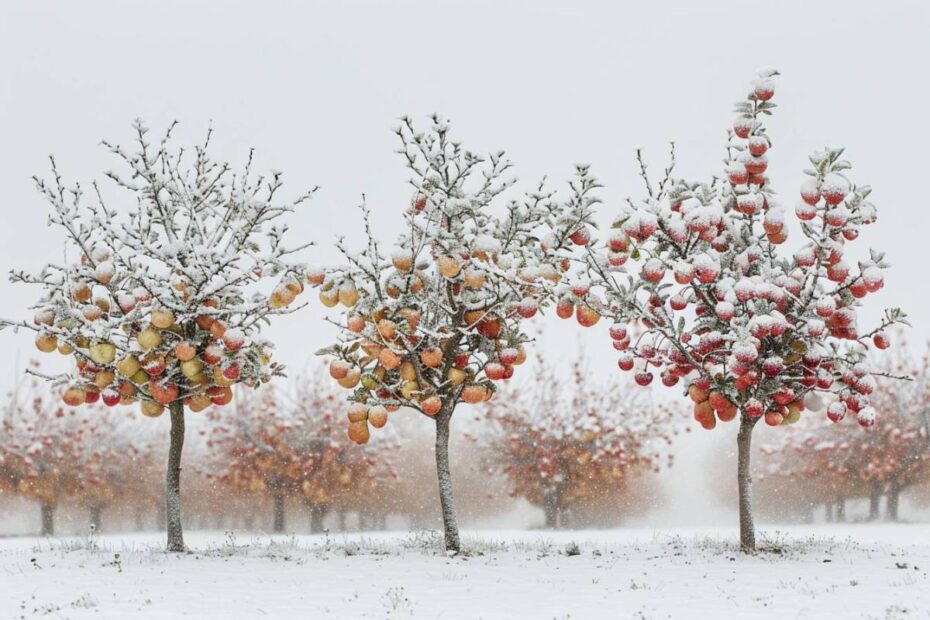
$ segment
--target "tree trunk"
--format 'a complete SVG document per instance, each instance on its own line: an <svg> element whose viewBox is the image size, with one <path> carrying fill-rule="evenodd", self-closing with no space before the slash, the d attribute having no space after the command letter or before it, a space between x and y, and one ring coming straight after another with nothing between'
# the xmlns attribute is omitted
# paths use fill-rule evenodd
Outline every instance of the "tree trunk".
<svg viewBox="0 0 930 620"><path fill-rule="evenodd" d="M545 520L544 527L547 529L554 529L558 527L558 506L553 493L546 493L543 499L543 507Z"/></svg>
<svg viewBox="0 0 930 620"><path fill-rule="evenodd" d="M898 522L898 512L899 504L900 488L895 482L889 485L887 493L886 514L887 521Z"/></svg>
<svg viewBox="0 0 930 620"><path fill-rule="evenodd" d="M845 500L842 498L838 498L836 502L836 522L845 522Z"/></svg>
<svg viewBox="0 0 930 620"><path fill-rule="evenodd" d="M827 502L825 505L825 518L827 523L832 523L834 520L834 504L831 502Z"/></svg>
<svg viewBox="0 0 930 620"><path fill-rule="evenodd" d="M89 507L90 519L90 524L94 531L98 533L101 531L102 520L101 519L103 508L103 504L94 504Z"/></svg>
<svg viewBox="0 0 930 620"><path fill-rule="evenodd" d="M444 407L436 417L435 457L444 533L445 548L447 552L456 553L460 552L460 543L459 532L454 505L453 493L448 450L450 423L452 412L451 407Z"/></svg>
<svg viewBox="0 0 930 620"><path fill-rule="evenodd" d="M344 532L346 531L346 511L341 509L338 513L338 525L339 531Z"/></svg>
<svg viewBox="0 0 930 620"><path fill-rule="evenodd" d="M737 437L738 457L738 484L739 506L740 542L741 551L751 552L756 550L755 532L752 508L752 483L750 463L751 459L751 435L758 418L752 418L742 413Z"/></svg>
<svg viewBox="0 0 930 620"><path fill-rule="evenodd" d="M313 503L308 504L310 515L310 533L319 533L323 531L324 527L324 521L326 510L323 506Z"/></svg>
<svg viewBox="0 0 930 620"><path fill-rule="evenodd" d="M877 520L879 516L881 496L881 488L877 485L872 488L869 499L870 500L869 509L869 513L868 520L871 521Z"/></svg>
<svg viewBox="0 0 930 620"><path fill-rule="evenodd" d="M165 506L166 512L167 550L173 552L181 552L185 550L181 517L181 505L180 484L181 460L185 430L183 401L177 400L169 405L171 426L170 431L170 441L166 480L166 497Z"/></svg>
<svg viewBox="0 0 930 620"><path fill-rule="evenodd" d="M54 521L55 505L48 503L43 503L40 505L41 513L41 531L40 535L45 536L50 536L54 535Z"/></svg>
<svg viewBox="0 0 930 620"><path fill-rule="evenodd" d="M285 495L281 494L275 494L273 497L273 531L276 533L284 532L285 526Z"/></svg>

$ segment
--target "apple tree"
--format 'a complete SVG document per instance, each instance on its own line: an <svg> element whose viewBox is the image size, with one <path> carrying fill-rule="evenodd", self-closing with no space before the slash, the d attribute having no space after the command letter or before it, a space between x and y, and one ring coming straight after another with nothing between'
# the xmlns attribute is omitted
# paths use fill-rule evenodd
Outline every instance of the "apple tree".
<svg viewBox="0 0 930 620"><path fill-rule="evenodd" d="M671 467L674 454L668 449L677 430L679 418L671 408L653 403L646 393L616 382L605 385L593 384L580 356L567 371L562 371L543 358L538 356L532 382L503 387L498 398L491 401L479 415L488 417L493 422L477 439L490 469L502 471L511 484L512 493L543 509L546 527L566 527L575 508L601 504L623 504L615 500L629 494L635 479L647 473L657 472L666 464Z"/></svg>
<svg viewBox="0 0 930 620"><path fill-rule="evenodd" d="M135 121L133 142L127 146L103 142L122 168L104 173L112 184L65 185L52 157L52 180L35 179L39 192L51 206L50 226L59 228L67 239L63 258L32 274L14 270L11 280L36 286L40 291L31 321L3 321L2 325L32 330L40 352L58 352L74 361L73 371L46 377L61 387L63 401L72 408L101 399L108 406L138 402L144 415L157 418L168 408L171 424L166 485L166 516L169 551L184 550L181 521L180 480L185 411L196 412L212 405L222 406L232 401L234 383L255 388L283 370L270 360L271 343L260 338L260 327L275 315L293 310L292 302L302 290L303 267L290 261L303 246L286 246L284 216L310 197L312 191L289 201L281 197L282 173L254 174L251 153L241 170L210 157L210 131L203 142L189 149L173 147L172 126L154 142L145 124ZM269 295L265 282L277 283Z"/></svg>
<svg viewBox="0 0 930 620"><path fill-rule="evenodd" d="M349 391L348 435L358 443L367 443L371 427L382 428L390 412L404 406L422 414L435 425L435 457L446 550L455 554L460 546L448 457L451 416L460 403L477 404L493 398L496 382L509 379L526 358L524 322L544 307L567 264L562 255L579 223L543 185L518 200L504 197L515 181L509 175L511 164L501 151L485 156L474 154L452 139L448 122L434 116L428 130L420 131L406 118L396 131L409 173L413 196L403 215L403 231L392 249L385 249L373 232L364 202L362 207L367 244L360 252L353 252L340 240L337 245L344 258L342 266L309 270L309 283L319 286L321 302L329 308L341 304L338 341L320 352L330 358L330 375Z"/></svg>
<svg viewBox="0 0 930 620"><path fill-rule="evenodd" d="M885 255L875 251L857 262L851 250L863 227L876 222L877 211L870 199L871 187L853 182L843 148L829 148L810 155L793 212L797 222L789 224L790 211L778 203L768 171L772 143L765 121L774 112L774 70L761 71L746 98L736 104L736 119L729 133L723 170L704 182L674 178L674 155L660 182L652 183L642 156L638 157L647 195L624 205L606 240L586 245L575 287L560 300L561 307L589 307L613 319L610 334L620 369L634 372L637 384L651 385L657 373L664 386L683 385L694 404L694 417L705 429L738 418L738 477L741 547L747 551L756 548L751 502L750 454L752 430L761 419L773 427L798 421L809 393L828 394L827 414L836 421L851 413L864 427L875 423L876 411L869 401L879 373L865 360L867 351L888 346L887 327L905 320L902 311L889 309L874 330L858 325L858 311L862 298L883 288ZM783 250L790 229L796 227L803 238L793 253Z"/></svg>

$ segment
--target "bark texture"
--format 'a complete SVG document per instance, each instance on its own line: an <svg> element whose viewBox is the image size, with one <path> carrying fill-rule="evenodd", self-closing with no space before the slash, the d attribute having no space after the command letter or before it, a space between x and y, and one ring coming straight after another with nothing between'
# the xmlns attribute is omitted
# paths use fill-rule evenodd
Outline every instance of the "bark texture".
<svg viewBox="0 0 930 620"><path fill-rule="evenodd" d="M452 410L444 407L436 417L435 457L439 492L443 523L445 548L447 552L458 553L460 549L460 543L459 530L454 505L453 491L450 468L448 447Z"/></svg>
<svg viewBox="0 0 930 620"><path fill-rule="evenodd" d="M183 402L178 400L171 403L169 407L171 427L166 482L166 498L165 502L167 539L167 550L173 552L183 552L185 549L181 516L180 476L181 470L181 461L185 430Z"/></svg>
<svg viewBox="0 0 930 620"><path fill-rule="evenodd" d="M751 434L758 419L749 417L744 412L741 416L740 426L737 437L738 457L738 483L739 505L740 540L741 550L745 552L755 551L756 547L755 532L752 508L751 448Z"/></svg>

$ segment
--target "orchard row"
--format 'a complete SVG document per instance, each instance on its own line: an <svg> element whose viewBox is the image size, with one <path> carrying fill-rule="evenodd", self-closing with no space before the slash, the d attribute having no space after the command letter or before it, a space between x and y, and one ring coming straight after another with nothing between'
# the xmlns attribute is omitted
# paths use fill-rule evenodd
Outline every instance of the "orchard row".
<svg viewBox="0 0 930 620"><path fill-rule="evenodd" d="M478 156L452 138L448 122L435 115L424 131L405 118L396 132L414 195L403 212L404 232L387 248L373 233L365 203L362 207L364 244L357 251L338 240L339 263L310 269L296 257L310 244L286 245L284 216L312 195L312 191L288 202L280 198L281 174L254 175L251 160L240 174L208 156L209 140L192 150L172 150L170 133L153 144L140 123L133 150L106 144L123 163L127 175L107 174L131 200L124 209L112 209L99 188L91 195L62 185L53 160L54 181L37 183L78 255L73 264L49 264L37 275L14 273L14 278L42 288L34 322L9 323L36 331L38 348L75 357L76 372L51 379L64 385L67 404L141 402L143 413L154 416L169 408L172 422L167 501L169 549L182 549L179 484L185 405L193 411L231 402L234 384L255 388L283 373L259 331L275 315L300 310L297 300L307 285L318 289L321 304L339 313L329 320L339 328L330 345L318 353L329 359L329 376L348 391L348 437L361 444L400 407L420 412L435 425L435 455L446 550L455 553L460 547L449 461L450 421L459 404L487 403L527 356L529 319L555 305L556 314L592 328L604 318L620 369L634 372L635 383L648 387L658 373L663 385L681 387L693 401L694 418L705 428L739 418L738 473L742 548L753 550L749 456L753 428L760 419L773 426L795 423L807 408L822 408L834 422L852 414L862 426L874 425L876 376L866 352L888 347L887 329L905 318L894 308L870 331L857 324L862 298L882 289L887 262L879 251L853 265L849 248L877 217L869 186L854 183L841 148L813 153L798 192L794 226L787 224L790 211L778 203L767 168L773 144L765 122L774 110L774 70L760 72L727 134L725 168L702 182L675 177L674 155L662 178L655 182L638 153L646 195L621 207L605 240L597 238L598 183L588 166L581 166L561 192L542 183L517 198L510 163L502 151ZM792 253L783 250L791 228L800 229L800 249ZM276 284L269 296L258 284L269 279Z"/></svg>

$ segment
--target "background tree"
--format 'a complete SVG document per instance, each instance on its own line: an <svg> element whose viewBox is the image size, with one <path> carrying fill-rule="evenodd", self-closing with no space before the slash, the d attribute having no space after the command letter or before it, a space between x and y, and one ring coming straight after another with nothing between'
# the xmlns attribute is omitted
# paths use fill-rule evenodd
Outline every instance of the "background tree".
<svg viewBox="0 0 930 620"><path fill-rule="evenodd" d="M543 509L546 528L567 527L573 515L586 506L602 505L632 492L634 479L647 472L658 472L664 463L673 464L673 454L667 449L676 433L677 418L671 409L653 404L646 394L617 383L593 385L583 364L583 356L579 355L568 372L560 371L538 356L532 383L516 386L511 384L501 389L500 397L488 403L484 414L494 422L478 438L488 467L505 473L514 494Z"/></svg>
<svg viewBox="0 0 930 620"><path fill-rule="evenodd" d="M875 423L876 411L869 403L877 374L863 361L871 339L878 350L889 346L884 329L904 319L899 309L887 311L879 327L869 332L857 326L857 310L863 297L883 287L884 255L873 251L854 267L848 246L859 236L861 228L876 221L876 209L868 199L872 189L850 182L842 149L832 148L812 154L795 211L805 244L788 257L779 247L788 236L787 212L776 201L767 172L770 140L763 120L774 111L774 70L761 71L746 99L736 105L737 116L727 144L725 174L702 183L673 178L674 156L659 184L652 184L642 157L638 156L648 196L624 207L603 247L588 245L576 283L559 302L564 317L582 311L608 314L614 321L610 333L622 370L635 370L636 383L649 386L656 370L667 387L683 381L693 402L695 419L707 430L720 421L741 420L737 440L741 548L755 549L751 499L750 455L752 430L763 416L769 426L797 422L809 392L827 392L833 397L827 413L836 421L851 411L864 427ZM576 185L575 214L590 221L596 182L587 175Z"/></svg>
<svg viewBox="0 0 930 620"><path fill-rule="evenodd" d="M368 212L362 205L368 244L360 254L349 251L341 240L336 244L346 262L340 267L310 271L308 281L320 287L320 299L325 306L344 305L340 321L341 339L321 352L331 358L330 373L343 387L350 389L349 436L358 443L368 442L370 426L383 427L389 412L403 406L419 411L435 422L435 455L446 550L457 553L460 546L450 472L448 448L451 416L459 403L477 404L493 397L494 382L508 378L525 358L522 321L536 314L566 265L556 256L569 242L569 234L579 222L567 220L561 204L541 186L522 200L506 202L502 194L514 183L506 176L511 165L501 152L481 158L451 139L448 124L435 116L428 131L420 133L407 118L397 130L415 196L404 214L405 230L388 259L368 224ZM550 230L557 231L544 242L539 238Z"/></svg>
<svg viewBox="0 0 930 620"><path fill-rule="evenodd" d="M111 422L107 413L98 406L82 412L64 408L55 396L34 379L22 380L9 395L2 419L3 440L0 444L0 467L6 488L37 503L41 511L41 535L54 535L54 519L56 510L62 502L79 494L97 484L96 476L88 475L97 462L106 459L109 455L102 440L106 435L106 428Z"/></svg>
<svg viewBox="0 0 930 620"><path fill-rule="evenodd" d="M331 509L345 510L357 508L374 497L373 489L386 477L391 477L390 456L391 443L387 442L367 452L347 441L341 419L344 406L336 393L316 375L294 379L291 391L271 390L237 399L235 408L211 409L208 415L213 422L209 430L207 446L212 456L207 475L236 495L251 495L271 498L273 509L273 531L284 532L286 504L289 500L298 499L308 509L312 531L322 531L324 518Z"/></svg>
<svg viewBox="0 0 930 620"><path fill-rule="evenodd" d="M925 415L928 399L928 370L930 351L916 362L906 344L897 348L895 353L877 364L886 374L914 376L917 380L906 382L880 378L871 396L872 405L879 414L875 424L861 432L856 429L838 429L827 423L787 434L777 446L766 446L766 469L770 477L786 479L798 489L810 489L809 495L826 504L828 519L842 520L845 514L844 504L847 499L865 497L869 499L869 519L878 518L881 498L886 497L886 518L897 521L900 494L903 490L927 480L930 475L930 440Z"/></svg>
<svg viewBox="0 0 930 620"><path fill-rule="evenodd" d="M172 417L166 484L168 550L184 550L180 497L180 467L184 435L184 406L195 412L212 405L224 405L234 397L230 386L237 383L254 387L282 371L269 358L270 343L259 339L259 329L272 315L283 312L301 290L302 269L287 260L303 246L289 247L282 242L287 228L277 220L310 196L309 192L291 203L280 200L281 172L259 177L252 173L252 156L239 173L230 164L214 161L208 153L211 131L202 145L187 149L171 147L172 125L160 140L151 143L146 126L137 120L133 148L103 142L123 168L123 172L107 171L122 204L115 205L95 181L89 193L79 184L67 189L52 158L52 182L36 179L38 190L52 207L49 224L63 228L68 242L65 261L46 265L37 275L13 272L11 280L36 285L42 290L33 321L2 323L36 331L36 345L43 353L57 351L74 359L76 372L47 378L64 387L63 400L71 407L102 400L109 405L140 401L143 415L159 416L167 406ZM270 298L256 286L268 278L281 279Z"/></svg>
<svg viewBox="0 0 930 620"><path fill-rule="evenodd" d="M295 420L282 410L276 395L270 390L264 390L261 395L240 396L233 407L225 410L213 409L208 414L215 423L211 425L207 447L215 453L207 476L216 480L235 494L252 494L271 498L273 507L273 532L284 532L287 497L295 494L303 482L304 455L295 451L291 438L295 431Z"/></svg>
<svg viewBox="0 0 930 620"><path fill-rule="evenodd" d="M154 445L139 433L135 425L136 420L131 411L111 410L97 406L96 432L92 438L93 444L88 446L84 461L74 470L78 483L74 498L88 510L90 523L98 533L102 528L104 510L113 505L121 512L143 501L151 503L152 498L145 495L144 491L150 484L154 472L151 464L156 460Z"/></svg>

